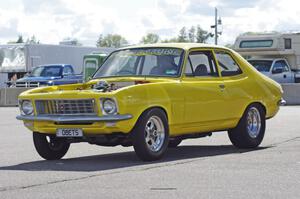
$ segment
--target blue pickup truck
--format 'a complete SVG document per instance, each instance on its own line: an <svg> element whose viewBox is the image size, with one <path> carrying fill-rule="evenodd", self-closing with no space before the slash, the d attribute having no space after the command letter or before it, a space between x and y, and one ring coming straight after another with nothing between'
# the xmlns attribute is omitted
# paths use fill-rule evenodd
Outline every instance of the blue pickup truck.
<svg viewBox="0 0 300 199"><path fill-rule="evenodd" d="M32 87L45 86L56 85L69 84L78 83L83 81L83 76L81 75L75 74L73 66L68 64L53 64L51 65L43 65L35 67L31 73L22 78L17 80L16 83L16 87Z"/></svg>

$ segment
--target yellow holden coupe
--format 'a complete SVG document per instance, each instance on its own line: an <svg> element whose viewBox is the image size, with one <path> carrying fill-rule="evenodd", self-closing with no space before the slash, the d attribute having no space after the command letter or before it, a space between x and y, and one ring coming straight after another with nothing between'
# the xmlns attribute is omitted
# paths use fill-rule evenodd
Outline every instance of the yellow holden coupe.
<svg viewBox="0 0 300 199"><path fill-rule="evenodd" d="M158 44L128 47L117 50L110 55L95 73L90 81L80 84L44 87L33 89L22 93L19 97L19 103L21 114L16 118L24 121L24 125L33 132L33 141L36 149L40 156L47 160L60 159L66 154L71 143L85 142L102 146L133 146L138 157L145 161L158 160L165 154L167 147L177 147L183 139L209 136L215 131L228 131L228 135L233 145L239 148L254 148L260 145L265 134L266 120L276 115L280 106L286 102L281 98L283 92L280 85L267 77L261 74L237 53L227 48L211 45L188 43Z"/></svg>

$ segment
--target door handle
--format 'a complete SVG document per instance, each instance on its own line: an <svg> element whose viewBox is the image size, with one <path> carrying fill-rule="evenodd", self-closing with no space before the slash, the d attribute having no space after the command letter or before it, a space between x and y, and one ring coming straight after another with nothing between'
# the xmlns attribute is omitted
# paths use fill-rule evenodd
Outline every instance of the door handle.
<svg viewBox="0 0 300 199"><path fill-rule="evenodd" d="M225 85L224 84L220 84L219 87L222 91L223 90L225 89Z"/></svg>
<svg viewBox="0 0 300 199"><path fill-rule="evenodd" d="M283 78L286 78L287 77L285 73L283 76Z"/></svg>

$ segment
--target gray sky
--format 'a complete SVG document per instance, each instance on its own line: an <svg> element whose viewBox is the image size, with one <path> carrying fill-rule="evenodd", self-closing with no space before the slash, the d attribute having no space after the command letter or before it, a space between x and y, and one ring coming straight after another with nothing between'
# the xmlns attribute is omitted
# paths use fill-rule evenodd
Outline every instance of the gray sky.
<svg viewBox="0 0 300 199"><path fill-rule="evenodd" d="M0 43L5 43L10 40L15 40L20 33L26 38L34 35L43 43L56 44L64 38L68 37L72 37L76 38L85 45L94 45L100 33L115 33L123 35L130 43L134 44L139 42L142 36L149 32L158 33L162 39L173 37L177 35L180 28L184 26L188 27L199 24L204 29L211 31L210 27L214 22L214 7L217 6L223 22L223 33L220 38L220 43L223 44L233 43L238 34L249 31L300 31L300 2L295 0L203 0L0 0Z"/></svg>

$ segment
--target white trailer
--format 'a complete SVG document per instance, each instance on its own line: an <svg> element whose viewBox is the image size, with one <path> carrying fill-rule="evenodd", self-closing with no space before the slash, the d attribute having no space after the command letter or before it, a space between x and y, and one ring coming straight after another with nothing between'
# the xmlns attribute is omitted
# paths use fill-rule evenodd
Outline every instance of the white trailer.
<svg viewBox="0 0 300 199"><path fill-rule="evenodd" d="M293 73L292 71L296 72L300 71L300 33L275 33L271 34L265 34L245 35L237 37L233 48L243 56L247 58L253 62L257 62L263 63L264 60L272 61L273 64L270 65L270 71L263 71L268 73L271 75L267 75L270 77L281 83L299 82L299 73ZM286 65L281 63L286 62ZM294 78L289 78L291 76Z"/></svg>
<svg viewBox="0 0 300 199"><path fill-rule="evenodd" d="M89 54L96 51L97 52L109 53L114 49L108 48L84 47L80 46L62 45L31 44L9 44L5 45L0 45L0 88L5 86L5 82L9 80L12 75L16 73L19 79L25 74L31 72L33 67L40 65L49 64L69 64L73 65L76 73L81 73L83 66L83 59L84 55Z"/></svg>

